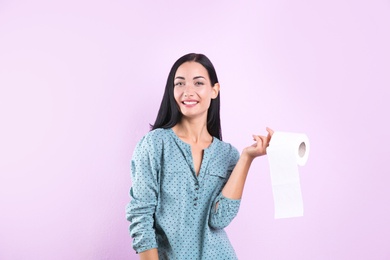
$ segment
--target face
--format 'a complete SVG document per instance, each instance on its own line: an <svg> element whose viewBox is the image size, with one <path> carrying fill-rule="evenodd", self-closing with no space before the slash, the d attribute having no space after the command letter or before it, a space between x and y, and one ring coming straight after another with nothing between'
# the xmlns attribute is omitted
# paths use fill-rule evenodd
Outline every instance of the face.
<svg viewBox="0 0 390 260"><path fill-rule="evenodd" d="M194 62L184 62L176 71L174 82L174 97L184 118L200 118L204 117L207 121L207 112L212 99L214 99L218 96L219 90L219 82L212 86L210 80L207 70L200 63Z"/></svg>

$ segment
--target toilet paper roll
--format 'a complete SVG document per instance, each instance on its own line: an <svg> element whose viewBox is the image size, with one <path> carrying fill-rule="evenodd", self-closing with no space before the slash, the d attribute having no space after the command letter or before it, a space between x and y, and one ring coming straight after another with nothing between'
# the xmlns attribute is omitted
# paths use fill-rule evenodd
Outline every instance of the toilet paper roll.
<svg viewBox="0 0 390 260"><path fill-rule="evenodd" d="M310 149L310 145L308 137L304 134L298 133L274 132L271 139L267 152L269 162L275 210L275 219L282 218L286 218L303 216L303 203L301 191L299 174L298 169L298 165L303 166L307 161Z"/></svg>

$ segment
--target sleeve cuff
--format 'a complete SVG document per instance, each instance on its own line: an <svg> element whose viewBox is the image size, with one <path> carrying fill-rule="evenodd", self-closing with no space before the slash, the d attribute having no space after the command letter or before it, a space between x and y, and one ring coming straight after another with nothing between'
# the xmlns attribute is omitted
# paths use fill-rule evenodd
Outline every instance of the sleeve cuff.
<svg viewBox="0 0 390 260"><path fill-rule="evenodd" d="M216 229L220 229L224 228L229 225L232 220L234 219L238 212L241 200L242 199L232 199L224 197L222 194L218 195L213 204L213 208L212 208L210 217L210 221L209 223L212 228ZM218 207L215 209L217 203L218 203Z"/></svg>

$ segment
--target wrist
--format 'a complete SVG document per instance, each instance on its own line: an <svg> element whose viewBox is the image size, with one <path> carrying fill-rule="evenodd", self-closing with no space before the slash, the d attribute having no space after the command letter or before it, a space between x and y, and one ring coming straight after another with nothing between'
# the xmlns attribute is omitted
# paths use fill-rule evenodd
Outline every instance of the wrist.
<svg viewBox="0 0 390 260"><path fill-rule="evenodd" d="M241 158L239 159L245 163L247 163L251 164L254 159L256 158L248 154L244 151L243 151L240 157Z"/></svg>

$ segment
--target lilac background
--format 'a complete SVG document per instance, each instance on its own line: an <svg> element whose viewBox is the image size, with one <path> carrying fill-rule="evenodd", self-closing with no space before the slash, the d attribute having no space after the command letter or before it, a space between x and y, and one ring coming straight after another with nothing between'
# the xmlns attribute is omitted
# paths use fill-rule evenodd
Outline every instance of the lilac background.
<svg viewBox="0 0 390 260"><path fill-rule="evenodd" d="M20 1L0 0L0 259L138 259L131 247L124 211L130 185L130 158L135 145L155 118L169 69L177 58L189 52L200 52L208 55L216 67L221 84L223 132L225 141L232 142L239 150L252 143L251 133L264 134L266 125L278 130L307 133L311 142L311 153L307 165L300 168L305 211L305 217L281 220L273 220L273 204L267 158L256 159L251 169L239 214L227 230L240 259L390 259L390 207L389 126L390 48L390 2L385 0L363 1L286 1L89 1L85 0L55 1Z"/></svg>

